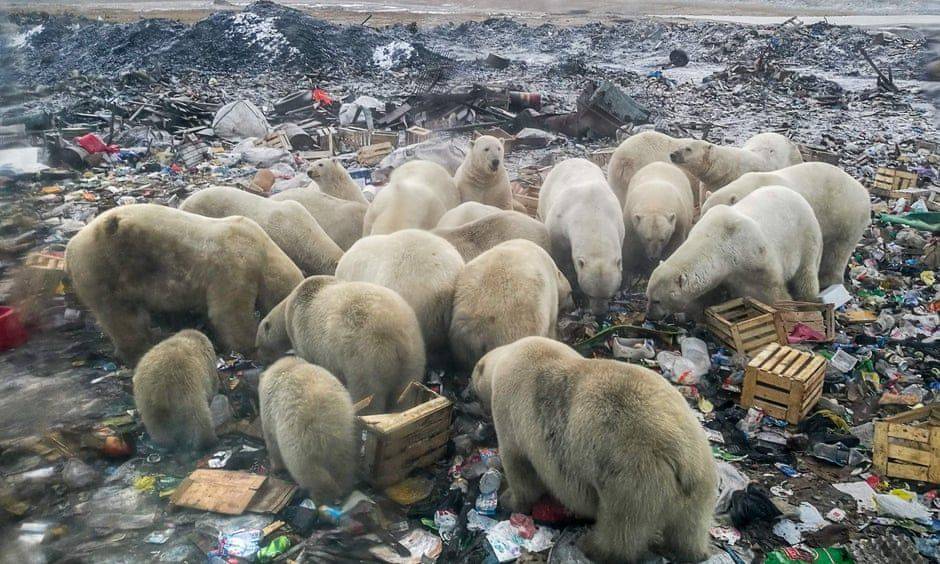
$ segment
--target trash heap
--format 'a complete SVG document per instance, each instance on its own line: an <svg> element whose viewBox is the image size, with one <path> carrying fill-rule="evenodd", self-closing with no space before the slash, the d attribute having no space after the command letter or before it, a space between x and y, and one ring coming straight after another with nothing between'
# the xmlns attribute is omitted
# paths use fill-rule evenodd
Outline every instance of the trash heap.
<svg viewBox="0 0 940 564"><path fill-rule="evenodd" d="M940 368L937 358L940 146L916 82L924 36L791 21L777 27L643 19L564 28L498 19L430 28L337 26L270 2L256 2L240 12L222 12L192 26L156 19L116 25L65 16L15 15L18 35L3 44L13 82L3 85L0 133L0 329L0 462L0 550L15 561L302 561L580 562L575 542L586 524L550 498L540 501L530 515L510 514L500 505L501 465L493 428L467 389L468 373L435 366L406 407L424 425L424 459L396 467L375 453L414 424L408 417L362 421L364 451L375 455L360 488L340 505L319 504L270 471L257 416L257 385L262 366L250 359L227 355L217 361L222 392L211 404L221 444L198 459L183 458L153 445L134 411L129 370L118 365L90 315L69 292L62 251L69 238L105 209L145 201L173 206L203 187L227 184L265 195L308 184L307 167L319 157L339 158L370 197L392 169L411 158L435 159L453 172L463 155L461 147L478 132L503 137L517 200L531 211L546 168L566 156L585 156L604 166L619 138L647 128L731 144L761 130L786 130L803 145L805 159L836 163L871 188L874 220L850 265L845 285L825 290L827 305L733 304L701 321L681 320L672 325L646 323L642 286L625 291L602 320L580 310L559 320L561 338L587 355L639 363L661 371L686 396L707 429L721 477L711 562L880 562L937 560L940 459L934 452ZM743 350L738 311L773 340L770 350ZM786 362L796 378L774 380L774 367Z"/></svg>

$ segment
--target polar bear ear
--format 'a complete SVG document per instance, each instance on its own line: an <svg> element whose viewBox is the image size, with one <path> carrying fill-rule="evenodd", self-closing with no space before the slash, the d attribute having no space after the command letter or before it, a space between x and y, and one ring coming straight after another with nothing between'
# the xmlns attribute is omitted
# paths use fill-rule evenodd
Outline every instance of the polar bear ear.
<svg viewBox="0 0 940 564"><path fill-rule="evenodd" d="M676 283L677 285L680 289L685 287L685 286L688 281L688 277L686 273L680 273L676 278Z"/></svg>
<svg viewBox="0 0 940 564"><path fill-rule="evenodd" d="M667 216L667 218L670 223L670 224L674 224L676 220L676 215L674 212L670 212Z"/></svg>
<svg viewBox="0 0 940 564"><path fill-rule="evenodd" d="M469 142L471 148L474 148L475 146L476 141L475 139L471 139Z"/></svg>
<svg viewBox="0 0 940 564"><path fill-rule="evenodd" d="M734 205L737 201L737 195L734 195L730 196L728 205Z"/></svg>
<svg viewBox="0 0 940 564"><path fill-rule="evenodd" d="M634 212L633 217L634 222L640 222L642 218L641 214L637 213L635 213Z"/></svg>

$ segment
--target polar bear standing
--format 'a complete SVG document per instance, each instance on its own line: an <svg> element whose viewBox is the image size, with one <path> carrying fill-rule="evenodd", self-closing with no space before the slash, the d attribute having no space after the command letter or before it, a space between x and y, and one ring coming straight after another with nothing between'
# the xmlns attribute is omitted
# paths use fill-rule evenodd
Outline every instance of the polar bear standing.
<svg viewBox="0 0 940 564"><path fill-rule="evenodd" d="M215 186L200 191L187 198L180 206L181 210L207 217L220 218L232 216L243 216L255 221L306 275L333 274L337 263L343 251L329 236L309 212L300 203L288 201L275 201L231 187Z"/></svg>
<svg viewBox="0 0 940 564"><path fill-rule="evenodd" d="M822 232L823 250L819 273L819 281L821 288L843 283L844 275L848 262L858 243L871 221L871 206L869 192L857 181L838 167L820 162L809 162L766 173L747 173L709 196L701 208L703 214L712 207L723 204L733 205L758 188L771 185L786 186L803 196L812 208Z"/></svg>
<svg viewBox="0 0 940 564"><path fill-rule="evenodd" d="M623 252L625 273L645 274L664 257L668 257L686 238L692 226L694 213L692 191L685 174L675 166L665 162L654 162L640 169L631 180L624 209L625 234Z"/></svg>
<svg viewBox="0 0 940 564"><path fill-rule="evenodd" d="M428 161L415 160L407 163L396 169L392 174L388 185L379 191L364 217L363 236L385 234L411 228L428 230L434 228L440 219L447 211L456 207L460 202L459 193L453 179L445 169L438 164Z"/></svg>
<svg viewBox="0 0 940 564"><path fill-rule="evenodd" d="M465 262L456 249L445 240L429 232L415 229L408 229L385 235L376 235L365 237L352 246L341 259L337 267L336 276L339 280L368 282L388 288L398 293L413 309L418 319L427 349L431 353L440 352L446 345L456 279Z"/></svg>
<svg viewBox="0 0 940 564"><path fill-rule="evenodd" d="M473 201L467 201L450 210L443 215L435 228L439 228L449 229L459 227L487 216L495 214L504 211L499 208L494 206Z"/></svg>
<svg viewBox="0 0 940 564"><path fill-rule="evenodd" d="M368 205L355 201L346 200L320 192L315 182L307 187L294 188L272 195L269 199L273 201L295 201L303 206L316 220L331 239L344 251L362 236L362 226Z"/></svg>
<svg viewBox="0 0 940 564"><path fill-rule="evenodd" d="M323 193L342 199L367 205L369 204L358 185L338 160L330 158L316 160L308 169L306 174L315 182Z"/></svg>
<svg viewBox="0 0 940 564"><path fill-rule="evenodd" d="M602 170L586 159L574 158L560 162L547 175L539 194L538 215L548 229L554 259L570 280L576 279L581 292L587 295L591 309L597 316L606 313L609 300L619 289L622 278L622 248L624 236L624 225L622 207L607 183Z"/></svg>
<svg viewBox="0 0 940 564"><path fill-rule="evenodd" d="M315 276L306 279L259 323L256 345L264 359L274 358L292 348L302 358L325 368L345 384L354 403L371 395L373 400L363 413L386 413L394 407L399 396L411 382L421 382L425 372L425 348L417 318L411 307L394 291L374 284L359 282L342 282L331 276Z"/></svg>
<svg viewBox="0 0 940 564"><path fill-rule="evenodd" d="M528 513L541 495L549 493L575 514L596 520L590 531L578 542L583 552L595 562L637 562L654 551L675 561L697 562L709 558L709 530L719 482L707 438L683 396L660 375L648 369L614 360L586 360L567 345L541 337L528 337L489 352L477 363L472 376L472 388L492 413L508 487L504 498L512 512Z"/></svg>
<svg viewBox="0 0 940 564"><path fill-rule="evenodd" d="M522 240L510 240L494 247L467 263L457 278L450 329L451 350L459 362L471 367L488 351L530 335L555 338L558 312L570 302L571 287L546 251L530 241Z"/></svg>
<svg viewBox="0 0 940 564"><path fill-rule="evenodd" d="M216 437L209 405L218 388L218 380L215 351L209 339L199 331L183 330L157 344L142 357L134 371L133 388L135 404L147 430L154 442L165 447L175 447L183 450L200 451L215 444Z"/></svg>
<svg viewBox="0 0 940 564"><path fill-rule="evenodd" d="M652 162L671 162L670 155L685 144L695 140L690 138L676 138L654 131L644 131L625 139L614 152L608 165L608 180L622 207L626 204L626 192L635 173ZM687 178L696 196L699 183L698 178L688 171L683 171Z"/></svg>
<svg viewBox="0 0 940 564"><path fill-rule="evenodd" d="M740 148L722 146L699 140L694 140L684 144L670 155L670 161L699 178L704 185L704 191L715 191L749 172L762 172L771 171L802 163L802 157L797 145L782 135L775 133L761 133L752 137Z"/></svg>
<svg viewBox="0 0 940 564"><path fill-rule="evenodd" d="M524 239L532 242L547 251L551 251L550 239L546 226L539 221L519 212L500 210L475 221L453 228L437 228L432 231L452 244L466 261L472 260L484 252L505 241L513 239Z"/></svg>
<svg viewBox="0 0 940 564"><path fill-rule="evenodd" d="M117 354L132 366L156 339L151 326L151 313L205 315L222 350L252 354L257 326L256 309L264 316L302 280L302 272L254 221L241 216L222 219L212 219L154 204L135 204L112 209L100 215L71 239L66 250L66 268L77 296L94 314L102 328L115 345Z"/></svg>
<svg viewBox="0 0 940 564"><path fill-rule="evenodd" d="M470 149L463 162L457 170L454 179L460 194L461 202L475 201L507 210L513 209L513 199L508 175L504 163L504 150L502 141L492 136L484 135L470 142Z"/></svg>
<svg viewBox="0 0 940 564"><path fill-rule="evenodd" d="M326 370L295 357L286 357L276 362L262 374L259 384L260 414L265 442L273 470L286 469L294 480L319 504L331 503L348 493L354 482L356 462L356 428L353 404L347 391L339 381Z"/></svg>
<svg viewBox="0 0 940 564"><path fill-rule="evenodd" d="M685 310L696 314L703 305L700 301L721 286L736 297L752 297L769 304L781 300L816 301L819 290L818 273L822 250L822 235L812 209L802 196L785 187L773 186L757 189L734 206L713 206L692 229L686 242L652 272L647 289L648 316L654 319Z"/></svg>

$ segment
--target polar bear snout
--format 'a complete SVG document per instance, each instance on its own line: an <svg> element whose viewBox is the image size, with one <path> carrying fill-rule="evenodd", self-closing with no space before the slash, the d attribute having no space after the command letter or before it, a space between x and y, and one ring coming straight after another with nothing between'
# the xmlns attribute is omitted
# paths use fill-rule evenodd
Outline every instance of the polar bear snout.
<svg viewBox="0 0 940 564"><path fill-rule="evenodd" d="M498 170L500 164L500 160L498 159L492 159L490 163L490 167L493 172L494 170L494 172Z"/></svg>
<svg viewBox="0 0 940 564"><path fill-rule="evenodd" d="M682 149L680 149L670 153L670 160L675 164L680 164L684 163L684 159Z"/></svg>

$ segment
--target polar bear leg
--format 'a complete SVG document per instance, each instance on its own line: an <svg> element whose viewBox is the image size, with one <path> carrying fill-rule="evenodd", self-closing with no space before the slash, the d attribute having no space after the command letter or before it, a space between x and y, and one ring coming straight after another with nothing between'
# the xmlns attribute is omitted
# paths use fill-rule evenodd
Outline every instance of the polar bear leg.
<svg viewBox="0 0 940 564"><path fill-rule="evenodd" d="M700 562L708 559L710 553L709 546L709 535L708 530L712 521L712 503L704 503L694 504L690 503L674 514L674 520L666 526L663 532L661 541L657 548L672 560L679 562Z"/></svg>
<svg viewBox="0 0 940 564"><path fill-rule="evenodd" d="M254 314L258 292L256 287L238 280L238 276L233 276L226 280L217 280L207 292L207 312L209 321L223 348L223 353L235 351L245 354L253 354L258 322Z"/></svg>
<svg viewBox="0 0 940 564"><path fill-rule="evenodd" d="M804 260L795 274L789 285L790 292L795 300L806 301L816 301L820 289L819 270L814 261L808 260Z"/></svg>
<svg viewBox="0 0 940 564"><path fill-rule="evenodd" d="M99 308L96 312L96 318L105 333L111 338L116 350L116 355L130 364L135 364L151 346L154 342L155 338L150 327L150 312L138 306L113 303L105 308Z"/></svg>
<svg viewBox="0 0 940 564"><path fill-rule="evenodd" d="M842 284L844 281L845 270L854 249L854 245L843 244L839 245L830 244L823 247L822 259L820 263L818 280L821 287L828 287L835 284Z"/></svg>
<svg viewBox="0 0 940 564"><path fill-rule="evenodd" d="M512 447L508 449L504 446L501 450L501 457L508 484L503 501L515 512L529 514L533 505L538 501L547 490L538 477L534 468L527 458L520 452L518 448Z"/></svg>
<svg viewBox="0 0 940 564"><path fill-rule="evenodd" d="M612 499L598 492L599 505L594 526L577 543L582 552L594 562L641 562L654 556L650 550L650 544L656 539L658 523L645 512L636 507L625 507L622 499Z"/></svg>

